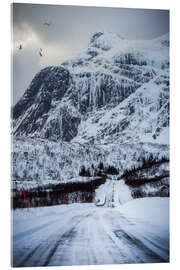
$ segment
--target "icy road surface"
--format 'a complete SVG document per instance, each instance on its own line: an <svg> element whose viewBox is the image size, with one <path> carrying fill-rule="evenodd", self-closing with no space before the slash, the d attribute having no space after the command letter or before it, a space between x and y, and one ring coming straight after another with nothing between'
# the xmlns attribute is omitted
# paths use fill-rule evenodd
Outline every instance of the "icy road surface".
<svg viewBox="0 0 180 270"><path fill-rule="evenodd" d="M13 218L13 240L12 244L13 252L13 266L45 266L74 265L139 263L169 262L169 227L168 216L169 198L145 198L130 201L121 206L114 208L102 207L98 207L91 203L65 205L39 208L31 208L29 212L25 209L21 209L13 211L12 220Z"/></svg>

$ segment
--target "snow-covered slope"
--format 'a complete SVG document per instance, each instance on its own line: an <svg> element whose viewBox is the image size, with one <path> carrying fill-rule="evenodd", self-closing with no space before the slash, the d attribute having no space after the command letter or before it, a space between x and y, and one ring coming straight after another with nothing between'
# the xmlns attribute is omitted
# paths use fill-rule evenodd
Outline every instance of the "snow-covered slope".
<svg viewBox="0 0 180 270"><path fill-rule="evenodd" d="M60 140L94 144L113 143L141 142L168 143L169 111L169 36L168 34L153 40L139 41L127 40L116 34L112 33L106 33L97 32L92 37L87 49L75 58L65 62L57 67L48 67L39 72L32 81L29 87L23 96L13 108L13 132L15 136L24 136L47 139L58 141Z"/></svg>
<svg viewBox="0 0 180 270"><path fill-rule="evenodd" d="M78 128L78 135L71 141L76 141L85 142L89 141L97 143L109 143L118 142L123 143L140 141L145 142L156 142L163 143L168 143L169 112L169 94L166 89L162 87L162 79L160 75L158 82L161 81L161 84L157 85L157 79L144 84L132 94L115 107L110 108L104 107L95 113L90 113L88 119L82 120ZM163 137L164 132L167 132L166 136Z"/></svg>
<svg viewBox="0 0 180 270"><path fill-rule="evenodd" d="M141 165L142 158L146 158L151 154L158 159L162 157L168 157L169 153L169 146L165 145L148 143L122 144L93 145L90 147L86 144L59 142L52 142L47 140L33 139L24 137L26 138L16 138L13 143L12 164L12 179L16 188L22 188L22 182L25 188L30 188L35 187L38 185L55 184L60 183L85 181L85 179L79 176L79 172L82 165L89 169L91 175L94 176L94 169L97 168L100 162L107 166L111 165L119 169L119 178L123 174L125 169L129 169L135 166Z"/></svg>

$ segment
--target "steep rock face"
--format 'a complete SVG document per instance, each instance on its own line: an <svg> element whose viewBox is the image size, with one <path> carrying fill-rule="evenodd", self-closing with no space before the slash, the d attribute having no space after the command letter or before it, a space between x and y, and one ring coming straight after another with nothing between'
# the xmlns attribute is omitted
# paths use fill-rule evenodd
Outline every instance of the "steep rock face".
<svg viewBox="0 0 180 270"><path fill-rule="evenodd" d="M169 120L169 91L167 86L168 80L168 74L166 80L161 76L141 86L135 93L131 94L128 98L124 99L121 103L114 107L109 108L106 106L100 109L95 113L89 113L88 118L82 121L78 128L78 135L73 140L73 142L86 142L90 141L92 143L111 143L116 142L122 143L143 141L148 142L168 143L166 136L165 141L162 137L163 132L168 134Z"/></svg>
<svg viewBox="0 0 180 270"><path fill-rule="evenodd" d="M86 72L73 75L73 79L71 93L71 98L75 101L75 105L78 109L81 114L85 114L85 113L94 111L107 105L113 107L117 105L137 89L141 84L137 83L133 81L130 82L128 79L119 77L112 74L106 74L105 72L101 72L97 71L98 72Z"/></svg>
<svg viewBox="0 0 180 270"><path fill-rule="evenodd" d="M61 102L66 92L69 87L71 78L68 70L60 66L58 67L49 67L44 69L39 73L35 77L32 81L29 87L23 96L20 100L14 107L13 111L14 127L14 135L19 136L31 136L49 138L57 140L63 138L63 134L66 133L65 139L68 141L73 138L76 134L76 126L75 122L80 120L76 117L72 116L67 110L62 108L58 110L58 114L56 109L57 105ZM70 135L70 129L72 129L72 135Z"/></svg>
<svg viewBox="0 0 180 270"><path fill-rule="evenodd" d="M53 99L57 101L60 101L67 89L69 84L69 73L65 68L61 67L48 67L39 72L34 78L23 96L15 106L14 105L13 112L13 119L17 120L16 119L25 112L26 112L33 103L38 103L42 102L42 108L44 104L45 110L42 114L47 112L48 108L51 104L51 100Z"/></svg>
<svg viewBox="0 0 180 270"><path fill-rule="evenodd" d="M166 35L156 39L147 41L132 41L123 39L121 36L111 33L106 33L98 32L93 35L88 46L87 50L75 58L65 62L60 67L48 67L36 75L31 84L23 96L13 109L14 129L13 131L15 136L26 136L38 138L44 138L58 141L59 140L90 143L96 143L146 141L155 141L161 138L161 134L168 132L169 103L169 37Z"/></svg>

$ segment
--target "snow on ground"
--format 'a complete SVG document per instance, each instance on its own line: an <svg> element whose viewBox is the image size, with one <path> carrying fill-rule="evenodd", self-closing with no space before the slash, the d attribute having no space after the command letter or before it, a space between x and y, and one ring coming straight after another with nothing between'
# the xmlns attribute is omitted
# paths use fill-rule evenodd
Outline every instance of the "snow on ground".
<svg viewBox="0 0 180 270"><path fill-rule="evenodd" d="M142 219L147 221L152 224L156 224L157 226L161 226L161 230L162 229L169 231L169 198L157 197L147 197L149 198L145 198L135 199L124 204L120 206L119 207L120 212L130 218Z"/></svg>
<svg viewBox="0 0 180 270"><path fill-rule="evenodd" d="M148 198L146 199L138 199L130 201L118 207L113 208L109 207L98 207L91 203L65 205L30 209L29 212L25 209L20 209L12 211L12 227L13 266L17 266L76 265L116 264L129 263L142 263L169 262L169 239L168 204L169 200L166 198Z"/></svg>
<svg viewBox="0 0 180 270"><path fill-rule="evenodd" d="M120 180L122 181L117 181L115 182L114 193L114 198L115 206L117 206L119 201L120 204L123 204L127 202L132 200L133 199L131 195L131 191L127 185L125 184L124 180Z"/></svg>

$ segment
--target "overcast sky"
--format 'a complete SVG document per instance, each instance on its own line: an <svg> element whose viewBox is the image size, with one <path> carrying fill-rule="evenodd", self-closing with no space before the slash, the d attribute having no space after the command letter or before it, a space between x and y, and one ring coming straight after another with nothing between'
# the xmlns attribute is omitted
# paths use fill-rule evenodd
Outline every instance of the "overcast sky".
<svg viewBox="0 0 180 270"><path fill-rule="evenodd" d="M27 88L36 73L44 67L51 65L57 65L74 56L86 48L93 33L100 31L108 31L117 33L128 39L152 39L169 32L169 12L166 10L154 10L136 9L114 8L90 7L51 5L29 4L12 4L13 42L13 103L15 104L19 99ZM39 48L43 49L43 57L39 57ZM51 23L50 27L43 25L44 22ZM19 44L22 44L23 50L18 50Z"/></svg>

